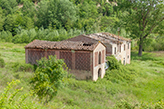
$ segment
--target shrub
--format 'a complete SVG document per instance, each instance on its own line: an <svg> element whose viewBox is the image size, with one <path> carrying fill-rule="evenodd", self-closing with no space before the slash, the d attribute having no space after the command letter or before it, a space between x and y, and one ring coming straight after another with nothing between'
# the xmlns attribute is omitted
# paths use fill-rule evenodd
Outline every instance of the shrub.
<svg viewBox="0 0 164 109"><path fill-rule="evenodd" d="M5 64L4 59L0 58L0 66L1 68L5 67Z"/></svg>
<svg viewBox="0 0 164 109"><path fill-rule="evenodd" d="M0 109L29 109L36 108L31 100L29 105L29 103L27 103L27 100L25 103L26 98L30 95L28 94L21 94L21 97L20 95L18 96L23 89L23 86L22 88L18 88L18 83L20 83L20 81L18 80L12 80L12 82L8 83L7 83L8 85L5 89L4 87L4 92L0 94Z"/></svg>
<svg viewBox="0 0 164 109"><path fill-rule="evenodd" d="M109 68L110 70L115 69L119 69L120 68L120 64L116 58L112 55L112 56L109 57L108 55L107 60L108 60L107 63L109 66Z"/></svg>
<svg viewBox="0 0 164 109"><path fill-rule="evenodd" d="M60 88L61 87L63 82L67 75L66 70L65 71L63 67L66 67L64 61L59 59L56 59L56 56L49 56L48 60L46 57L42 58L38 61L37 62L38 66L35 72L33 78L32 76L31 83L30 81L32 87L33 93L37 95L41 101L44 97L45 99L46 100L42 102L47 103L57 94L58 88Z"/></svg>
<svg viewBox="0 0 164 109"><path fill-rule="evenodd" d="M112 57L107 57L108 62L107 62L109 66L109 69L106 71L105 78L107 78L107 80L111 80L110 81L115 83L126 82L128 83L135 80L136 76L138 76L137 71L127 66L123 65L120 63L118 61L114 56L110 56Z"/></svg>
<svg viewBox="0 0 164 109"><path fill-rule="evenodd" d="M0 33L0 39L6 41L7 42L11 42L12 40L12 33L8 31L3 31L1 32Z"/></svg>
<svg viewBox="0 0 164 109"><path fill-rule="evenodd" d="M33 65L24 63L23 64L18 62L14 63L13 62L12 68L13 68L15 72L25 71L26 72L30 72L34 71L34 69Z"/></svg>

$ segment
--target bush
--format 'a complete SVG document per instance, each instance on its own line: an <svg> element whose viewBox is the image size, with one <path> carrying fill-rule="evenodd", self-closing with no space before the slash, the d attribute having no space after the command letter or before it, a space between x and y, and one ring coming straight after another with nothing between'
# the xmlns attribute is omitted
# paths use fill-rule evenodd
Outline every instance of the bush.
<svg viewBox="0 0 164 109"><path fill-rule="evenodd" d="M13 68L15 72L25 71L26 72L30 72L34 71L34 69L33 65L24 63L23 64L18 62L14 63L13 62L12 68Z"/></svg>
<svg viewBox="0 0 164 109"><path fill-rule="evenodd" d="M46 57L42 58L38 61L37 62L38 66L35 72L33 77L32 78L30 84L31 82L32 87L31 87L35 95L36 94L39 98L40 100L44 100L42 99L45 98L45 101L42 102L47 103L57 94L58 88L60 88L61 87L63 82L67 75L66 69L65 71L64 68L66 68L66 65L63 60L59 59L56 59L56 56L49 56L48 60Z"/></svg>
<svg viewBox="0 0 164 109"><path fill-rule="evenodd" d="M112 57L107 57L108 62L107 63L109 66L109 68L106 72L105 77L107 80L111 80L110 81L115 83L126 82L128 83L135 80L135 79L138 75L138 72L134 69L130 67L123 65L120 63L118 61L114 56L110 56Z"/></svg>
<svg viewBox="0 0 164 109"><path fill-rule="evenodd" d="M115 69L119 69L121 65L120 64L116 58L112 55L113 56L108 56L107 59L108 60L107 63L109 67L110 70Z"/></svg>
<svg viewBox="0 0 164 109"><path fill-rule="evenodd" d="M13 80L9 83L6 84L8 84L6 88L4 88L4 92L0 94L0 109L28 109L37 108L34 105L34 104L31 100L30 103L27 103L27 100L25 103L26 98L31 94L27 93L29 94L22 94L21 92L23 89L23 87L19 88L18 83L20 83L20 81L18 80ZM21 97L20 95L21 93Z"/></svg>
<svg viewBox="0 0 164 109"><path fill-rule="evenodd" d="M1 32L0 33L0 39L7 42L11 42L13 37L12 38L12 33L8 31L3 31Z"/></svg>
<svg viewBox="0 0 164 109"><path fill-rule="evenodd" d="M5 67L5 64L4 59L0 58L0 66L1 68Z"/></svg>

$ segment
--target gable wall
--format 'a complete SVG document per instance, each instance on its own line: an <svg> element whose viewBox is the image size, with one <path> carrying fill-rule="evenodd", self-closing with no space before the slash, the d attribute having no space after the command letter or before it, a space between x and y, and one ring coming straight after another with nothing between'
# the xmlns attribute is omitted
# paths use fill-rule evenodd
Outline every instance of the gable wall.
<svg viewBox="0 0 164 109"><path fill-rule="evenodd" d="M95 82L98 78L98 70L101 69L101 78L103 78L105 74L105 65L106 51L106 47L102 44L100 42L93 52L93 66L94 64L93 71L93 79ZM101 54L101 63L99 63L99 54Z"/></svg>

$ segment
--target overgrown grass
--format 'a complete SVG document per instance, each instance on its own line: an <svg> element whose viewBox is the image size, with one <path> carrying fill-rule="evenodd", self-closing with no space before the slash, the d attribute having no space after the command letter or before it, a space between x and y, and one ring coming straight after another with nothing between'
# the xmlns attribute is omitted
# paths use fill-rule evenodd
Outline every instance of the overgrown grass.
<svg viewBox="0 0 164 109"><path fill-rule="evenodd" d="M138 104L140 109L142 104L153 108L157 105L159 101L163 100L164 96L163 92L164 88L164 56L157 52L149 53L144 52L142 57L137 56L137 52L132 52L132 56L131 65L121 66L123 70L119 73L118 70L111 71L107 71L109 74L109 78L97 79L99 80L95 82L90 80L84 81L86 80L77 80L70 78L67 85L59 90L57 95L49 104L45 105L38 102L36 97L27 97L25 101L28 105L32 105L37 108L49 109L60 108L66 109L79 108L99 109L112 108L126 108L130 107L131 108ZM23 87L23 90L19 92L15 99L19 99L20 95L29 93L30 89L29 82L32 75L33 67L29 66L25 64L25 52L24 48L25 44L20 44L6 43L2 42L0 45L0 52L1 56L0 57L4 59L5 63L5 67L0 69L0 93L4 92L3 88L8 84L6 83L12 81L12 79L16 80L17 79L22 82L17 86L18 88ZM29 68L32 70L25 70ZM127 77L131 78L133 79L127 79ZM159 102L162 103L164 102Z"/></svg>

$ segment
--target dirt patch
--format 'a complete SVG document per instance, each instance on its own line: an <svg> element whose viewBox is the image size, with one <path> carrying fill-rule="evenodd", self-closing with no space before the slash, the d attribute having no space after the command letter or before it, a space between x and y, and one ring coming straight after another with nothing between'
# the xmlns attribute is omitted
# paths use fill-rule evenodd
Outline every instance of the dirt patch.
<svg viewBox="0 0 164 109"><path fill-rule="evenodd" d="M155 51L150 53L156 54L155 55L155 56L160 57L164 57L164 51Z"/></svg>

